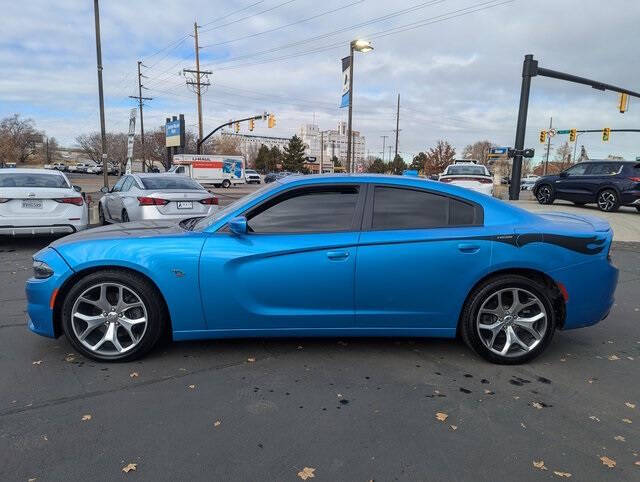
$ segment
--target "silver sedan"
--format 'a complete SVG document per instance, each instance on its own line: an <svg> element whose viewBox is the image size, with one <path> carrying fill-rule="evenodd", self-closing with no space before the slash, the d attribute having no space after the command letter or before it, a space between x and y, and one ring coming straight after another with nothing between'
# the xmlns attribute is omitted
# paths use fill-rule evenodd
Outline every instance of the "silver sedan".
<svg viewBox="0 0 640 482"><path fill-rule="evenodd" d="M103 188L104 195L99 202L99 215L101 224L145 220L174 219L182 219L213 214L218 209L218 198L206 191L199 183L182 175L164 174L130 174L122 177L108 192Z"/></svg>

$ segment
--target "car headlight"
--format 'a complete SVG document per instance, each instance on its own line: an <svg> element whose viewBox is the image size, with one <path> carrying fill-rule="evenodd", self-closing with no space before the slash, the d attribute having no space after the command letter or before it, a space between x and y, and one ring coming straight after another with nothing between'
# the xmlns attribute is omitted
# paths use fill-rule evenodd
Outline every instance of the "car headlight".
<svg viewBox="0 0 640 482"><path fill-rule="evenodd" d="M54 274L53 270L50 266L45 263L41 261L34 260L33 264L34 278L39 279L46 279L50 277Z"/></svg>

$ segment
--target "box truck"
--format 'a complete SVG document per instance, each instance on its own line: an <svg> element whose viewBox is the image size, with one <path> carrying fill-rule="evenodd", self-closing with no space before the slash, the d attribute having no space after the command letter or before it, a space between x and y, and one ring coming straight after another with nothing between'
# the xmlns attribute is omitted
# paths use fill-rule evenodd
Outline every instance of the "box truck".
<svg viewBox="0 0 640 482"><path fill-rule="evenodd" d="M173 166L170 168L169 172L188 176L202 184L211 184L217 187L221 186L227 188L232 185L245 183L245 177L244 173L245 161L243 156L208 155L188 154L175 154L172 161Z"/></svg>

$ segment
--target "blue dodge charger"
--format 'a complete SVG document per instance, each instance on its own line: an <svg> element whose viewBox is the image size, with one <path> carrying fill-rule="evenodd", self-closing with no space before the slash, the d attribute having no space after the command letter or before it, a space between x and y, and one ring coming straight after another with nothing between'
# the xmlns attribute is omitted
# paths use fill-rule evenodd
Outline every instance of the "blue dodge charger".
<svg viewBox="0 0 640 482"><path fill-rule="evenodd" d="M186 219L178 223L151 221L106 226L59 239L34 255L34 275L26 283L30 330L52 338L64 333L75 348L85 356L102 361L132 360L149 352L165 334L176 340L234 337L311 336L368 336L461 337L476 353L495 363L518 364L538 356L549 344L556 329L571 329L595 324L607 316L612 305L618 274L609 257L613 233L607 222L596 218L558 213L536 215L470 190L419 178L372 175L291 176L277 181L207 217Z"/></svg>

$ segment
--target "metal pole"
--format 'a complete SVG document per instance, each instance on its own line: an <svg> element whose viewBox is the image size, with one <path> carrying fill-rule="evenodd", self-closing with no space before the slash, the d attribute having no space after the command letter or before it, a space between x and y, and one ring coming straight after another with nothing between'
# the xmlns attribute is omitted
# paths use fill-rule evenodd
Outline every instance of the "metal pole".
<svg viewBox="0 0 640 482"><path fill-rule="evenodd" d="M348 122L347 143L347 149L346 172L351 173L352 171L352 159L351 155L352 133L352 115L353 93L353 82L354 44L353 40L350 44L349 88Z"/></svg>
<svg viewBox="0 0 640 482"><path fill-rule="evenodd" d="M321 141L320 160L320 167L319 174L321 174L323 173L323 169L324 161L323 163L324 149L324 142L323 137L324 133L325 132L321 131Z"/></svg>
<svg viewBox="0 0 640 482"><path fill-rule="evenodd" d="M389 136L384 135L383 136L379 136L383 138L382 158L383 162L385 160L385 156L386 138Z"/></svg>
<svg viewBox="0 0 640 482"><path fill-rule="evenodd" d="M547 138L547 144L546 157L544 166L543 171L543 175L547 175L548 170L548 166L550 151L551 141L551 137L550 133L548 133ZM549 131L551 131L552 127L552 117L550 117Z"/></svg>
<svg viewBox="0 0 640 482"><path fill-rule="evenodd" d="M533 60L533 55L529 54L524 57L522 76L522 80L520 100L514 148L517 154L514 156L510 189L510 200L518 200L520 192L520 182L522 167L522 151L524 148L524 143L529 99L531 80L532 75L536 75L537 62Z"/></svg>
<svg viewBox="0 0 640 482"><path fill-rule="evenodd" d="M398 152L398 147L399 127L399 119L400 99L400 94L398 94L397 103L396 127L395 146L395 155L394 160L396 156L397 158Z"/></svg>
<svg viewBox="0 0 640 482"><path fill-rule="evenodd" d="M199 141L202 141L203 135L202 107L201 100L201 79L199 57L198 32L198 27L197 22L194 22L195 55L196 63L196 69L197 97L198 119L198 125Z"/></svg>
<svg viewBox="0 0 640 482"><path fill-rule="evenodd" d="M576 162L576 155L577 143L577 139L579 135L580 134L576 133L576 138L574 142L574 147L573 162Z"/></svg>
<svg viewBox="0 0 640 482"><path fill-rule="evenodd" d="M98 81L100 114L101 132L101 155L103 171L103 178L104 186L108 188L108 179L107 156L105 123L102 69L101 42L99 12L99 4L98 0L94 0L94 12L95 22L96 44L97 67Z"/></svg>
<svg viewBox="0 0 640 482"><path fill-rule="evenodd" d="M139 89L139 95L138 97L139 101L140 119L141 135L142 157L142 172L146 172L146 153L144 137L144 132L143 109L142 97L141 70L141 66L142 62L138 60L137 65L138 69Z"/></svg>

